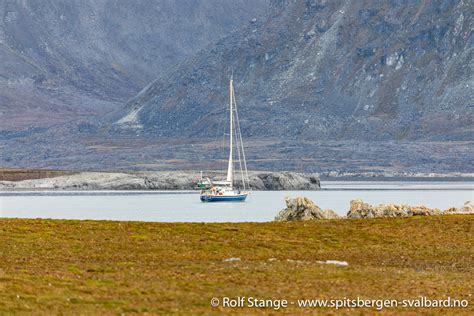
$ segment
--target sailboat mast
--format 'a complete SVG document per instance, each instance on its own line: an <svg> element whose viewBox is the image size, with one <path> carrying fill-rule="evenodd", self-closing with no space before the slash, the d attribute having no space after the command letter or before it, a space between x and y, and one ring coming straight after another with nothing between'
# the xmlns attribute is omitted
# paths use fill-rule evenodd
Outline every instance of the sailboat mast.
<svg viewBox="0 0 474 316"><path fill-rule="evenodd" d="M233 89L233 77L231 77L229 86L229 90L230 118L230 141L229 158L227 176L227 182L231 182L230 183L231 188L233 185L233 94L234 96Z"/></svg>

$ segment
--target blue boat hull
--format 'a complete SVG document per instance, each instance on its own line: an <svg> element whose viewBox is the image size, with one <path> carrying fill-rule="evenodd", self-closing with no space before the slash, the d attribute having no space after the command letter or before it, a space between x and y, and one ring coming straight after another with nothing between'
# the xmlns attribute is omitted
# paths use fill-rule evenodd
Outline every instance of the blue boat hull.
<svg viewBox="0 0 474 316"><path fill-rule="evenodd" d="M200 198L202 202L242 202L246 200L247 194L239 194L241 195L229 196L209 195L201 195Z"/></svg>

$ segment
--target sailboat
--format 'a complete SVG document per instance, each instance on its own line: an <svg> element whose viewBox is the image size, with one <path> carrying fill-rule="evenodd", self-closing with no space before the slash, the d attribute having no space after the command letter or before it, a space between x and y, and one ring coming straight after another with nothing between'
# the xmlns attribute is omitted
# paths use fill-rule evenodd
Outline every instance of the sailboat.
<svg viewBox="0 0 474 316"><path fill-rule="evenodd" d="M230 202L237 201L244 202L250 193L249 179L239 120L235 96L234 85L232 76L229 83L229 110L230 114L229 119L229 155L226 179L214 181L208 178L204 180L201 172L201 181L199 182L200 192L200 200L204 202L217 202L221 201ZM236 181L234 163L234 156L237 156L238 166L240 173L240 181Z"/></svg>

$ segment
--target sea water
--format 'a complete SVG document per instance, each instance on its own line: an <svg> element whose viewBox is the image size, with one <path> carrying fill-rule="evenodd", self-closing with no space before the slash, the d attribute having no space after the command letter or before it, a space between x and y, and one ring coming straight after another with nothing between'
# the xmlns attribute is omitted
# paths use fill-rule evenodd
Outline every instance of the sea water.
<svg viewBox="0 0 474 316"><path fill-rule="evenodd" d="M424 205L429 207L443 209L462 206L466 200L474 201L474 182L343 182L323 182L323 189L316 191L253 191L245 202L218 202L208 203L200 201L198 193L194 191L28 191L0 191L0 217L11 218L33 218L76 219L171 222L258 222L271 221L280 210L285 208L285 197L306 196L323 209L332 209L341 215L345 215L349 209L351 199L360 198L369 204L392 203L400 203L414 205Z"/></svg>

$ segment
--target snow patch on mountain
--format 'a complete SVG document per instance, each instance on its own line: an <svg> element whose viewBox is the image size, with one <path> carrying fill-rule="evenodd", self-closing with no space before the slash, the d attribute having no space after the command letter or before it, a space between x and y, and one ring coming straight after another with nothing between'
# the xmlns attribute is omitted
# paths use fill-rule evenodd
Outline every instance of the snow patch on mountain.
<svg viewBox="0 0 474 316"><path fill-rule="evenodd" d="M135 108L131 110L128 114L124 116L115 123L122 126L121 127L131 128L140 129L144 127L138 122L138 114L142 107L138 108Z"/></svg>

